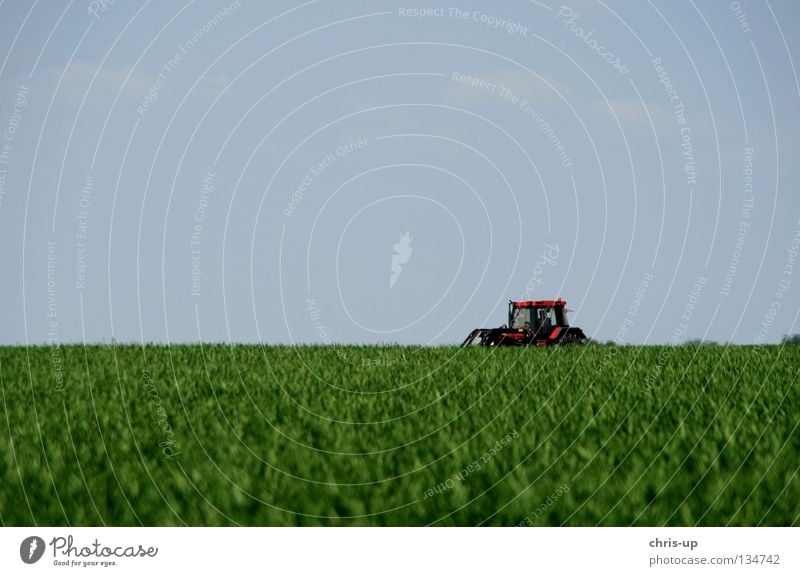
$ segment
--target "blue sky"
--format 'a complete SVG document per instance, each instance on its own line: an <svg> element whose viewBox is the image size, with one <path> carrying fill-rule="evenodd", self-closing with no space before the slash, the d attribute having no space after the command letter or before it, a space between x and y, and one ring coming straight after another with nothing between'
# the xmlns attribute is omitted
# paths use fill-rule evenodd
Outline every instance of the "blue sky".
<svg viewBox="0 0 800 576"><path fill-rule="evenodd" d="M508 299L565 297L574 323L596 339L635 343L664 343L696 338L735 343L776 342L786 333L800 332L800 265L795 260L800 242L800 89L796 68L800 7L796 2L456 2L449 4L371 1L135 3L5 1L0 7L0 242L0 343L195 341L449 344L459 341L474 327L502 324Z"/></svg>

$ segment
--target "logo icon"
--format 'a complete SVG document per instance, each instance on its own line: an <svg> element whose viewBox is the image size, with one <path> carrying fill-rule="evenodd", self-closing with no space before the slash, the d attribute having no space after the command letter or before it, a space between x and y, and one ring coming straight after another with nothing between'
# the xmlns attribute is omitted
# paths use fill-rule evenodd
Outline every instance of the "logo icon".
<svg viewBox="0 0 800 576"><path fill-rule="evenodd" d="M43 539L37 536L30 536L23 540L20 546L20 556L23 562L27 564L33 564L40 560L45 551L45 544Z"/></svg>
<svg viewBox="0 0 800 576"><path fill-rule="evenodd" d="M392 273L390 277L390 289L393 288L402 271L402 266L407 263L413 251L410 244L413 239L408 231L401 236L398 242L393 244L393 247L395 254L392 255L391 262L391 269Z"/></svg>

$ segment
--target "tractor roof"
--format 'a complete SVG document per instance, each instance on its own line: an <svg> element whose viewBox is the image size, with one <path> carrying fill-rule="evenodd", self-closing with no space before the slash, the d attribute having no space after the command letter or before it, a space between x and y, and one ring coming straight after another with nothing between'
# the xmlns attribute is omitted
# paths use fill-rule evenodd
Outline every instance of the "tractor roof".
<svg viewBox="0 0 800 576"><path fill-rule="evenodd" d="M564 306L568 303L560 298L553 300L539 300L517 301L512 301L512 304L516 307L543 307Z"/></svg>

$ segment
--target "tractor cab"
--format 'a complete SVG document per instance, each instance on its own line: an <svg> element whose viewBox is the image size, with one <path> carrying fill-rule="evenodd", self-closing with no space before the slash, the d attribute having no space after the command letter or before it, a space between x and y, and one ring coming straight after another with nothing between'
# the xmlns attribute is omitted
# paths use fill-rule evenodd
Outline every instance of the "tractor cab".
<svg viewBox="0 0 800 576"><path fill-rule="evenodd" d="M552 328L559 327L565 328L569 326L567 319L566 301L559 299L553 300L529 301L509 301L508 310L508 327L514 329L523 329L527 331L536 333L541 332L550 333Z"/></svg>

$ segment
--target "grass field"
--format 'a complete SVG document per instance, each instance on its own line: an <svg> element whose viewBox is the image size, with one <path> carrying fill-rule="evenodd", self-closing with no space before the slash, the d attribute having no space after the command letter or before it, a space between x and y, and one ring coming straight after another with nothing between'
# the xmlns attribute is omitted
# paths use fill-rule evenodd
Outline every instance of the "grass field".
<svg viewBox="0 0 800 576"><path fill-rule="evenodd" d="M627 347L593 346L553 349L362 348L217 346L79 346L0 349L0 521L5 525L688 525L800 525L800 347Z"/></svg>

